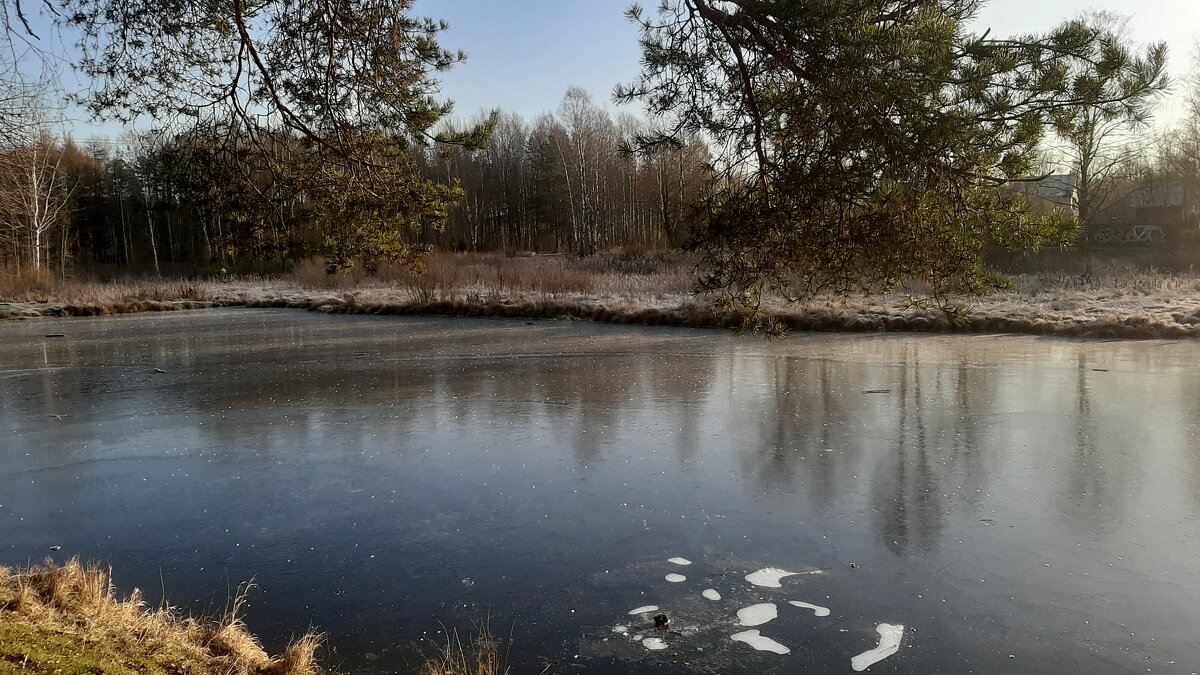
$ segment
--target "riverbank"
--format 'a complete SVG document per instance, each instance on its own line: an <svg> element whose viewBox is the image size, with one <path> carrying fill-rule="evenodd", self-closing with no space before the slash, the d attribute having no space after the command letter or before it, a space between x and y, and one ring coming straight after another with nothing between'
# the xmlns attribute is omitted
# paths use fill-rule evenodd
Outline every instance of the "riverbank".
<svg viewBox="0 0 1200 675"><path fill-rule="evenodd" d="M77 675L85 673L175 675L317 675L325 672L315 657L323 638L310 632L293 642L280 656L270 657L239 617L240 598L233 601L233 608L221 619L188 619L168 608L149 609L136 590L124 599L115 594L108 569L74 558L60 565L50 562L17 572L0 566L0 672Z"/></svg>
<svg viewBox="0 0 1200 675"><path fill-rule="evenodd" d="M148 609L137 589L126 598L116 597L108 569L73 558L61 565L51 562L16 571L0 566L0 672L66 675L292 675L321 675L327 672L316 658L323 645L323 636L310 632L292 642L280 656L271 657L237 614L244 596L232 599L232 609L221 619L198 619L183 617L169 608ZM426 675L503 675L509 672L500 654L500 644L482 624L478 638L463 641L455 631L420 668Z"/></svg>
<svg viewBox="0 0 1200 675"><path fill-rule="evenodd" d="M624 324L706 327L739 327L741 318L718 311L708 299L690 294L696 273L693 264L675 253L629 255L616 254L585 259L563 256L512 258L490 254L445 254L433 256L421 275L384 268L371 277L363 272L328 278L319 265L302 265L295 274L275 277L247 277L225 280L172 280L105 283L48 281L35 285L0 284L0 319L98 315L227 307L287 308L342 314L422 315L585 320ZM1200 275L1141 271L1111 266L1082 273L1043 273L1015 275L1012 290L962 302L953 317L934 306L914 305L911 294L820 299L803 304L765 303L765 315L794 331L1015 333L1106 338L1200 338Z"/></svg>

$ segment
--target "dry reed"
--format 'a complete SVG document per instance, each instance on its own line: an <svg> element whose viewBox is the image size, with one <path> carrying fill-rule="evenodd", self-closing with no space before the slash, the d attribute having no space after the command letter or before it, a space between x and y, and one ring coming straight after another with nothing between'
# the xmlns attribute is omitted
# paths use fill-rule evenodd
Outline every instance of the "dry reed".
<svg viewBox="0 0 1200 675"><path fill-rule="evenodd" d="M489 630L489 622L485 622L478 627L478 636L473 639L469 639L465 645L456 630L448 631L445 645L439 647L438 654L425 660L422 671L426 675L508 675L510 670L500 652L501 640Z"/></svg>
<svg viewBox="0 0 1200 675"><path fill-rule="evenodd" d="M315 657L323 638L310 632L294 642L278 658L267 655L258 639L249 632L239 614L248 586L242 587L229 612L219 620L187 618L170 608L148 608L138 590L123 598L117 596L107 568L73 558L60 565L51 560L19 572L0 567L0 648L0 665L15 663L21 672L37 673L134 672L227 675L317 675L324 672Z"/></svg>
<svg viewBox="0 0 1200 675"><path fill-rule="evenodd" d="M38 278L22 282L0 276L0 319L45 316L81 316L226 306L295 308L331 313L557 318L564 317L632 324L721 327L740 327L741 319L714 310L708 298L691 294L699 272L693 259L677 252L617 251L585 258L567 255L506 255L495 253L440 253L426 256L420 269L382 264L369 275L359 265L348 273L328 275L319 259L299 264L293 273L282 277L229 278L219 281L134 281L103 284ZM1200 273L1157 271L1110 259L1084 258L1059 271L1033 271L1014 276L1013 290L959 303L948 314L931 307L913 306L907 293L842 298L822 297L799 305L766 299L766 314L780 325L796 330L1006 332L1070 336L1151 338L1200 337Z"/></svg>

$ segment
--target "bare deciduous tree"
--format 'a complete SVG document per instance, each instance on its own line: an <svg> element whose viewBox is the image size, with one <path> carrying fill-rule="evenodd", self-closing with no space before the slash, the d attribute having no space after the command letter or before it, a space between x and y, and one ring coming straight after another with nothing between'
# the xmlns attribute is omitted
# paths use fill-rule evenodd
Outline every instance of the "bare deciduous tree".
<svg viewBox="0 0 1200 675"><path fill-rule="evenodd" d="M25 259L34 270L43 270L50 266L52 246L55 234L63 235L69 223L69 210L76 183L62 170L63 152L47 137L43 137L26 147L10 149L0 159L0 220L4 226L17 268L21 268Z"/></svg>

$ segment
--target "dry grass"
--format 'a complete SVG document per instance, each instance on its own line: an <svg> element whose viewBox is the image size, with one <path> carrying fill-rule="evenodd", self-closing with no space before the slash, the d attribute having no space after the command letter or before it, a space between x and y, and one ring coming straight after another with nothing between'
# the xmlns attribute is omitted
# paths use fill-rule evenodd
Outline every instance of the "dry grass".
<svg viewBox="0 0 1200 675"><path fill-rule="evenodd" d="M320 290L350 289L359 286L366 278L368 273L360 266L356 266L344 272L336 274L329 274L325 260L321 258L315 258L302 261L297 264L292 275L298 285L302 288Z"/></svg>
<svg viewBox="0 0 1200 675"><path fill-rule="evenodd" d="M17 273L0 270L0 301L24 302L33 301L44 301L37 299L52 297L61 292L62 283L57 275L45 270L27 270Z"/></svg>
<svg viewBox="0 0 1200 675"><path fill-rule="evenodd" d="M204 301L212 298L215 284L208 282L173 279L137 280L107 282L64 280L54 274L43 271L27 271L17 274L0 271L0 302L15 303L49 303L56 304L105 305L146 301Z"/></svg>
<svg viewBox="0 0 1200 675"><path fill-rule="evenodd" d="M587 258L565 255L507 257L501 254L457 254L445 253L430 255L420 273L389 272L388 276L405 285L416 300L454 300L469 297L534 296L541 298L560 298L585 295L639 297L684 296L690 293L695 281L694 263L680 254L669 252L650 253L619 252Z"/></svg>
<svg viewBox="0 0 1200 675"><path fill-rule="evenodd" d="M333 313L554 318L566 317L608 322L655 325L738 327L741 320L714 310L709 299L691 293L698 272L692 260L677 252L617 251L591 257L440 253L427 257L420 271L384 264L372 276L357 268L349 274L327 275L321 260L299 264L293 274L274 278L250 277L211 281L136 281L104 284L65 282L42 278L16 282L0 277L0 319L56 315L81 316L222 306L276 307ZM1006 332L1101 337L1170 338L1200 337L1200 273L1159 271L1119 261L1080 257L1058 271L1032 271L1014 276L1013 290L961 303L950 316L934 308L913 306L908 295L819 298L801 305L767 301L767 314L783 326L796 330ZM45 304L5 305L13 300Z"/></svg>
<svg viewBox="0 0 1200 675"><path fill-rule="evenodd" d="M506 659L500 654L501 640L490 632L487 621L478 628L478 636L464 645L456 629L447 633L446 644L440 648L438 655L426 659L422 669L423 675L508 675L511 671L504 663Z"/></svg>
<svg viewBox="0 0 1200 675"><path fill-rule="evenodd" d="M323 637L310 633L291 644L282 655L273 658L264 651L259 640L248 631L239 614L248 587L242 588L227 614L218 621L186 618L169 608L149 609L136 589L126 598L116 596L108 569L73 558L60 566L49 559L41 565L15 572L0 566L0 672L45 673L187 673L201 675L314 675L325 672L315 659Z"/></svg>

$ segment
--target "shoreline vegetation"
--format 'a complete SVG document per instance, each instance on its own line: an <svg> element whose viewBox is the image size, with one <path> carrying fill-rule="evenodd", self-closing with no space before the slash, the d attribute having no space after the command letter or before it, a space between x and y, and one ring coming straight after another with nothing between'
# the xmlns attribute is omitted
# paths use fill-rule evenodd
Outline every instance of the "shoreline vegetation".
<svg viewBox="0 0 1200 675"><path fill-rule="evenodd" d="M78 675L320 675L338 672L323 666L319 657L325 650L325 637L310 630L290 643L278 657L269 655L241 618L240 611L252 584L242 585L223 616L210 619L187 617L170 607L150 608L136 588L126 597L118 597L109 568L74 557L59 565L51 559L18 571L0 565L0 673ZM446 641L416 669L423 675L506 675L511 672L501 651L502 643L485 622L477 626L478 636L464 640L456 630L446 630Z"/></svg>
<svg viewBox="0 0 1200 675"><path fill-rule="evenodd" d="M300 309L333 314L488 317L523 319L570 319L622 324L726 328L740 328L744 317L719 310L711 298L691 294L697 275L694 263L678 252L611 252L585 258L568 255L432 254L418 273L401 267L382 266L368 273L360 265L347 273L327 275L322 260L301 262L291 274L210 279L147 279L103 282L62 280L54 277L0 276L0 319L101 315L227 307ZM1105 338L1200 338L1200 274L1139 269L1130 264L1089 258L1064 270L1014 273L1012 289L980 298L962 299L947 311L931 303L913 303L920 292L821 298L801 304L764 299L763 314L791 331L1005 333Z"/></svg>
<svg viewBox="0 0 1200 675"><path fill-rule="evenodd" d="M15 571L0 565L0 672L81 675L86 673L172 675L319 675L326 672L316 659L324 637L310 631L292 642L281 655L273 657L265 652L259 639L251 634L239 614L246 589L232 600L230 609L219 619L187 618L170 608L149 608L136 588L127 598L117 596L108 568L73 558L60 565L49 559L41 565Z"/></svg>

